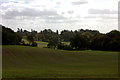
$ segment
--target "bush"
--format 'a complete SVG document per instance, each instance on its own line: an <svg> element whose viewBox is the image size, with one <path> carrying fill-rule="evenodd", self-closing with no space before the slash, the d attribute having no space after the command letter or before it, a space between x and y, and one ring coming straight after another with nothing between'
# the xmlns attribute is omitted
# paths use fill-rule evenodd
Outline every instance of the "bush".
<svg viewBox="0 0 120 80"><path fill-rule="evenodd" d="M62 44L58 44L57 49L63 49L64 48L64 44L60 43Z"/></svg>
<svg viewBox="0 0 120 80"><path fill-rule="evenodd" d="M37 47L37 43L36 42L32 42L32 46L35 47Z"/></svg>
<svg viewBox="0 0 120 80"><path fill-rule="evenodd" d="M23 44L21 45L28 46L37 47L37 43L36 42L32 42L32 44L28 44L28 42L26 45L24 41L20 42Z"/></svg>
<svg viewBox="0 0 120 80"><path fill-rule="evenodd" d="M55 49L59 43L61 43L59 36L52 36L48 43L47 47L50 48L54 48Z"/></svg>
<svg viewBox="0 0 120 80"><path fill-rule="evenodd" d="M32 46L29 44L22 44L25 46Z"/></svg>
<svg viewBox="0 0 120 80"><path fill-rule="evenodd" d="M61 43L62 44L58 44L57 49L69 50L73 50L73 49L70 45L66 45Z"/></svg>
<svg viewBox="0 0 120 80"><path fill-rule="evenodd" d="M73 48L69 45L64 45L64 50L73 50Z"/></svg>

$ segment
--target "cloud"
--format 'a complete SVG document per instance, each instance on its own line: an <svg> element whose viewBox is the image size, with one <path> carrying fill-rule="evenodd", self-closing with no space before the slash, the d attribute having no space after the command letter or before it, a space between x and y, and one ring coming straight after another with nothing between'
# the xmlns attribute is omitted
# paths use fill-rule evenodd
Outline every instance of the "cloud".
<svg viewBox="0 0 120 80"><path fill-rule="evenodd" d="M46 19L55 20L62 20L60 19L64 20L62 19L68 19L60 15L55 15L57 16L46 16Z"/></svg>
<svg viewBox="0 0 120 80"><path fill-rule="evenodd" d="M56 2L57 6L58 5L62 4L60 2Z"/></svg>
<svg viewBox="0 0 120 80"><path fill-rule="evenodd" d="M46 22L49 23L54 23L54 24L58 23L59 25L59 23L66 24L72 23L70 24L75 23L81 20L73 20L65 19L55 20L47 19Z"/></svg>
<svg viewBox="0 0 120 80"><path fill-rule="evenodd" d="M14 29L16 29L16 27L20 27L23 26L22 28L28 29L33 28L37 30L46 28L57 29L62 29L64 28L69 29L67 28L74 29L78 29L79 27L75 27L74 25L80 25L78 24L86 25L86 28L93 28L89 26L92 26L93 24L97 25L101 25L101 22L100 24L95 21L101 21L99 20L103 21L103 25L106 24L104 25L111 23L111 24L115 24L116 27L117 25L117 5L118 3L116 1L112 0L104 0L106 1L98 0L4 0L0 1L0 16L2 16L0 20L1 23L5 25ZM73 25L74 26L70 26L72 23ZM101 32L103 28L101 28ZM85 28L83 27L81 27L81 28ZM107 28L106 31L108 31ZM62 24L62 28L61 26ZM78 17L79 16L81 17ZM108 21L110 22L107 22ZM57 27L58 26L60 27Z"/></svg>
<svg viewBox="0 0 120 80"><path fill-rule="evenodd" d="M112 16L106 15L108 16L102 15L96 15L92 16L94 15L90 15L83 18L90 19L103 19L103 20L107 19L111 20L112 19L118 19L117 14L116 16Z"/></svg>
<svg viewBox="0 0 120 80"><path fill-rule="evenodd" d="M68 11L69 14L73 14L75 12L73 11Z"/></svg>
<svg viewBox="0 0 120 80"><path fill-rule="evenodd" d="M14 18L20 16L18 17L26 16L33 17L37 17L50 16L55 16L53 15L57 16L58 15L56 11L54 10L45 10L45 9L42 11L30 8L25 8L24 10L20 11L19 11L15 9L11 10L7 10L3 16L4 18L8 18L9 19Z"/></svg>
<svg viewBox="0 0 120 80"><path fill-rule="evenodd" d="M90 14L118 14L118 12L116 11L111 11L108 9L102 9L104 10L96 9L89 9L88 12Z"/></svg>
<svg viewBox="0 0 120 80"><path fill-rule="evenodd" d="M13 20L36 20L34 19L43 20L45 22L47 23L45 24L50 23L60 23L64 22L64 19L66 22L67 18L59 14L58 14L56 10L47 10L45 9L41 11L42 10L38 10L33 8L26 8L22 10L12 9L13 10L10 9L9 11L9 9L4 12L6 13L2 14L1 13L3 20L7 19L5 20L10 20L8 19Z"/></svg>
<svg viewBox="0 0 120 80"><path fill-rule="evenodd" d="M81 1L76 1L75 3L75 1L71 3L74 5L78 5L85 4L89 3L85 0L79 0Z"/></svg>

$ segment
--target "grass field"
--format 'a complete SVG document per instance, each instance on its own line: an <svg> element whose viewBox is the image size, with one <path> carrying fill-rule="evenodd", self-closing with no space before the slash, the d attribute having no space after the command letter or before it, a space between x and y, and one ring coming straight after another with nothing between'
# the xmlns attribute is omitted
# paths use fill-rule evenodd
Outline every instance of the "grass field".
<svg viewBox="0 0 120 80"><path fill-rule="evenodd" d="M45 48L43 47L47 47L48 42L36 41L35 41L38 45L38 47ZM71 43L69 42L61 42L64 44L69 45Z"/></svg>
<svg viewBox="0 0 120 80"><path fill-rule="evenodd" d="M61 42L64 44L69 45L71 43L69 42Z"/></svg>
<svg viewBox="0 0 120 80"><path fill-rule="evenodd" d="M37 47L16 46L15 46L3 46L3 78L106 78L117 77L118 72L117 57L118 53L117 52L99 51L89 51L91 50L83 51L71 51L57 50L45 48Z"/></svg>
<svg viewBox="0 0 120 80"><path fill-rule="evenodd" d="M49 43L40 41L35 41L38 45L38 47L44 48L42 47L47 47L47 44ZM29 44L29 42L25 39L24 38L21 40L25 42L25 44Z"/></svg>
<svg viewBox="0 0 120 80"><path fill-rule="evenodd" d="M49 43L40 41L35 41L38 45L38 47L45 48L43 47L47 47L47 44Z"/></svg>
<svg viewBox="0 0 120 80"><path fill-rule="evenodd" d="M42 48L47 47L48 42L36 41L35 41L38 45L38 47ZM29 44L29 40L28 42L25 35L22 40L23 42L24 40L25 44ZM64 44L69 45L71 43L69 42L61 42Z"/></svg>

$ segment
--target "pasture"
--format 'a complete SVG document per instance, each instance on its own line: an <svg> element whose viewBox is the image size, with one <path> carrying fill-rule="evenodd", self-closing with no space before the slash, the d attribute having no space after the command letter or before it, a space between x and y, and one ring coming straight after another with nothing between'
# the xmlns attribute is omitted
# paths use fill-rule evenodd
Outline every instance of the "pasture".
<svg viewBox="0 0 120 80"><path fill-rule="evenodd" d="M47 44L49 43L40 41L35 41L38 45L38 47L43 48L47 47Z"/></svg>
<svg viewBox="0 0 120 80"><path fill-rule="evenodd" d="M118 52L100 51L93 51L89 50L83 51L73 51L57 50L45 48L37 47L20 46L16 46L6 45L8 46L3 46L3 68L3 75L2 73L3 78L113 78L117 77L118 73ZM45 43L41 43L39 44L44 44L45 46Z"/></svg>

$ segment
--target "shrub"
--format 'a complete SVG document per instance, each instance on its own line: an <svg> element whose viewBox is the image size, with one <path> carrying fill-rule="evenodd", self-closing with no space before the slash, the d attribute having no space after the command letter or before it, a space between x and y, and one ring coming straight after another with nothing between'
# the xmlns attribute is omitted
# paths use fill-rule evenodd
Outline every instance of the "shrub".
<svg viewBox="0 0 120 80"><path fill-rule="evenodd" d="M66 45L62 43L60 43L59 45L58 43L57 49L69 50L73 50L73 49L70 45Z"/></svg>
<svg viewBox="0 0 120 80"><path fill-rule="evenodd" d="M57 49L63 49L64 48L64 44L60 43L59 45L58 43Z"/></svg>
<svg viewBox="0 0 120 80"><path fill-rule="evenodd" d="M73 48L69 45L64 45L64 50L72 50Z"/></svg>
<svg viewBox="0 0 120 80"><path fill-rule="evenodd" d="M35 47L37 47L37 43L36 42L32 42L32 46Z"/></svg>
<svg viewBox="0 0 120 80"><path fill-rule="evenodd" d="M24 46L30 46L30 44L26 43L28 44L24 44Z"/></svg>

